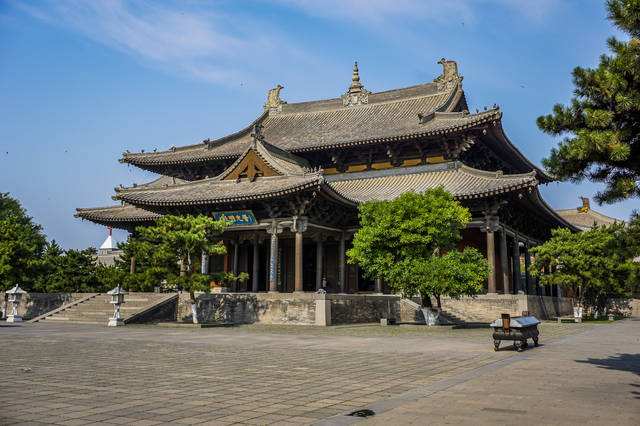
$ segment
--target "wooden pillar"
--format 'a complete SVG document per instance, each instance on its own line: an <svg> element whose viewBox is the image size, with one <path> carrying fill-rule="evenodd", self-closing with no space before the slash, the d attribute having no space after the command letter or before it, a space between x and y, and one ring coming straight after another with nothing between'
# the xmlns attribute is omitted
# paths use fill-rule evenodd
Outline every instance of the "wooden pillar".
<svg viewBox="0 0 640 426"><path fill-rule="evenodd" d="M130 259L130 274L134 274L136 271L136 259L135 255L132 255Z"/></svg>
<svg viewBox="0 0 640 426"><path fill-rule="evenodd" d="M253 241L253 250L252 273L252 292L257 293L258 291L259 267L259 242L258 235L255 235Z"/></svg>
<svg viewBox="0 0 640 426"><path fill-rule="evenodd" d="M346 241L346 237L344 233L341 236L339 243L338 269L339 271L339 285L340 293L345 293L345 280L346 276L345 271L345 257Z"/></svg>
<svg viewBox="0 0 640 426"><path fill-rule="evenodd" d="M486 230L487 259L489 267L488 288L488 293L496 293L496 279L495 256L495 243L494 232L490 229Z"/></svg>
<svg viewBox="0 0 640 426"><path fill-rule="evenodd" d="M530 295L531 289L531 284L532 286L530 273L531 261L530 254L528 245L526 245L525 250L525 284L526 288L525 292Z"/></svg>
<svg viewBox="0 0 640 426"><path fill-rule="evenodd" d="M505 228L503 227L500 232L500 261L502 281L503 291L504 294L509 294L509 271L508 264L507 241L507 237Z"/></svg>
<svg viewBox="0 0 640 426"><path fill-rule="evenodd" d="M316 242L316 290L320 290L322 286L323 266L323 252L324 248L322 239L319 236Z"/></svg>
<svg viewBox="0 0 640 426"><path fill-rule="evenodd" d="M382 294L382 279L380 278L376 278L375 281L375 285L374 292L378 294Z"/></svg>
<svg viewBox="0 0 640 426"><path fill-rule="evenodd" d="M295 270L294 275L294 292L301 292L304 290L303 285L303 232L305 232L307 223L306 218L302 217L298 217L294 219L293 231L295 232L295 259L294 266Z"/></svg>
<svg viewBox="0 0 640 426"><path fill-rule="evenodd" d="M268 292L277 292L278 266L278 238L277 234L281 232L278 228L277 224L274 222L272 226L268 231L271 235L270 244L270 250L269 273L269 283Z"/></svg>
<svg viewBox="0 0 640 426"><path fill-rule="evenodd" d="M513 259L513 267L514 279L513 281L514 293L517 294L522 291L522 285L520 265L520 250L519 246L518 235L514 236Z"/></svg>
<svg viewBox="0 0 640 426"><path fill-rule="evenodd" d="M232 271L234 275L237 275L239 271L238 272L239 258L239 249L240 243L238 239L237 239L233 241L234 246L233 263Z"/></svg>
<svg viewBox="0 0 640 426"><path fill-rule="evenodd" d="M303 234L299 231L295 231L295 264L294 287L294 292L302 292L303 290Z"/></svg>

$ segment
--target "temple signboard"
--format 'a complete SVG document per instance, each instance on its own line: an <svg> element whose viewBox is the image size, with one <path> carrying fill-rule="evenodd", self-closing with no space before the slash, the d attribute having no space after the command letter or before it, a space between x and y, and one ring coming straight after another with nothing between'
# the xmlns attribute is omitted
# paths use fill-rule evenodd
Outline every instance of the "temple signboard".
<svg viewBox="0 0 640 426"><path fill-rule="evenodd" d="M250 210L240 210L236 211L213 212L213 216L216 220L220 220L222 218L226 221L234 225L253 225L257 223L257 221L252 211Z"/></svg>

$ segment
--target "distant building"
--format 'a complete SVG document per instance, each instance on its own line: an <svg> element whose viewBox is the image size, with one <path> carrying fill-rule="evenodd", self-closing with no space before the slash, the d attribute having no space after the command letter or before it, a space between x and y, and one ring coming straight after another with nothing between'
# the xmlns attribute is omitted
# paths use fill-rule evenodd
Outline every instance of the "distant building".
<svg viewBox="0 0 640 426"><path fill-rule="evenodd" d="M587 230L597 226L610 225L617 222L620 223L624 221L610 217L595 211L590 208L590 199L585 197L580 197L582 204L581 206L574 209L557 210L558 214L569 223L582 230Z"/></svg>
<svg viewBox="0 0 640 426"><path fill-rule="evenodd" d="M98 253L96 261L99 265L100 264L107 266L115 266L115 260L119 258L122 253L122 249L120 251L114 243L112 235L112 227L108 227L108 236L98 250Z"/></svg>

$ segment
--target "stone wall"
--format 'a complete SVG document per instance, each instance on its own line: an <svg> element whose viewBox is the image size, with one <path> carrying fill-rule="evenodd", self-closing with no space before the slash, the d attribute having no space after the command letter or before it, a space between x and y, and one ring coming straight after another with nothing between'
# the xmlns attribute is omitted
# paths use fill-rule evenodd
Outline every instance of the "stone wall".
<svg viewBox="0 0 640 426"><path fill-rule="evenodd" d="M513 316L520 315L521 311L526 310L526 297L519 295L508 295L496 294L494 295L480 295L473 297L463 297L459 299L447 298L441 298L441 302L442 308L445 314L450 314L453 320L458 319L471 323L487 323L499 318L502 313L508 313ZM432 304L436 306L435 299Z"/></svg>
<svg viewBox="0 0 640 426"><path fill-rule="evenodd" d="M533 315L540 319L550 319L562 316L573 316L573 299L571 298L544 296L527 295L527 310Z"/></svg>
<svg viewBox="0 0 640 426"><path fill-rule="evenodd" d="M328 294L327 297L331 302L331 318L332 324L372 323L378 322L383 318L392 318L400 321L400 297L393 295L360 295L338 294Z"/></svg>
<svg viewBox="0 0 640 426"><path fill-rule="evenodd" d="M381 318L392 318L404 322L416 322L416 315L422 315L414 310L400 308L400 297L393 295L360 295L303 293L299 294L285 293L229 293L225 294L196 294L196 303L199 323L222 323L245 324L260 323L269 324L314 325L365 323L379 322ZM188 293L180 293L177 311L177 320L181 322L192 322L190 302ZM324 311L316 313L317 306L322 306Z"/></svg>
<svg viewBox="0 0 640 426"><path fill-rule="evenodd" d="M506 294L486 294L473 297L463 297L459 299L442 298L442 307L445 313L449 313L467 322L487 323L499 318L502 313L508 313L513 316L518 316L524 311L528 311L539 319L549 319L559 316L573 315L573 298L561 298L546 296L536 296L520 294L516 295Z"/></svg>
<svg viewBox="0 0 640 426"><path fill-rule="evenodd" d="M18 314L26 320L36 317L58 308L63 305L90 295L94 293L29 293L22 298L18 310ZM6 302L5 292L0 292L0 304L5 312L11 311L11 306L5 306Z"/></svg>
<svg viewBox="0 0 640 426"><path fill-rule="evenodd" d="M250 324L255 323L276 324L315 325L316 294L305 294L275 293L230 293L226 294L196 294L196 303L199 323L215 323ZM180 293L177 314L177 320L181 322L192 322L192 317L189 297L189 293Z"/></svg>

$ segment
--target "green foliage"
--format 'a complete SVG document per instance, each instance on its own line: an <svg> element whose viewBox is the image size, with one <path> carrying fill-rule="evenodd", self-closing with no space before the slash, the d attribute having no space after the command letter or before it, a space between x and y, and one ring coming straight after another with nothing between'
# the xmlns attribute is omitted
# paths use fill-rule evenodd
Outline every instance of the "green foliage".
<svg viewBox="0 0 640 426"><path fill-rule="evenodd" d="M221 255L226 253L226 249L223 243L217 239L229 224L223 220L215 220L204 215L194 216L189 215L181 216L166 215L159 219L153 226L136 228L137 237L132 239L128 246L124 246L127 256L136 255L136 262L140 261L142 267L138 277L131 277L129 285L135 282L140 286L158 285L161 279L166 279L169 284L191 292L208 290L209 276L196 273L194 267L198 262L203 251L210 254ZM180 267L176 275L176 267L179 263Z"/></svg>
<svg viewBox="0 0 640 426"><path fill-rule="evenodd" d="M347 253L349 263L358 264L369 279L382 278L395 290L406 296L421 295L425 297L433 294L437 298L442 295L458 296L475 294L482 290L482 285L488 274L487 263L477 250L470 248L458 253L457 244L461 238L460 233L471 220L470 212L453 199L443 188L435 188L421 194L406 193L391 201L375 201L362 204L359 209L360 227L354 237L353 246Z"/></svg>
<svg viewBox="0 0 640 426"><path fill-rule="evenodd" d="M41 268L35 280L34 290L40 292L102 292L110 289L100 285L98 281L100 279L98 268L95 263L96 250L92 248L81 250L62 250L56 242L52 241L46 248L40 263Z"/></svg>
<svg viewBox="0 0 640 426"><path fill-rule="evenodd" d="M552 238L543 244L532 249L535 259L532 265L532 275L539 277L541 285L558 285L572 290L573 294L577 294L581 303L602 310L610 298L629 297L633 284L633 279L637 265L633 263L628 250L623 245L628 237L628 230L621 224L616 224L606 227L596 227L590 230L575 234L567 229L557 229L552 231ZM550 273L543 273L546 269Z"/></svg>
<svg viewBox="0 0 640 426"><path fill-rule="evenodd" d="M0 193L0 289L8 289L17 284L29 292L33 287L34 281L38 274L41 266L41 258L46 245L46 239L42 232L42 228L38 225L33 223L32 218L28 216L18 201L12 198L6 193Z"/></svg>
<svg viewBox="0 0 640 426"><path fill-rule="evenodd" d="M609 0L607 4L609 12L609 19L621 30L631 36L630 41L621 41L611 37L608 42L612 55L601 55L599 66L595 69L576 67L573 72L575 93L570 105L555 105L551 114L537 118L540 130L553 135L567 135L543 162L548 171L563 180L581 181L586 178L598 182L605 182L606 188L595 197L601 202L611 202L640 195L640 99L640 0Z"/></svg>

